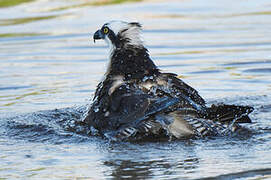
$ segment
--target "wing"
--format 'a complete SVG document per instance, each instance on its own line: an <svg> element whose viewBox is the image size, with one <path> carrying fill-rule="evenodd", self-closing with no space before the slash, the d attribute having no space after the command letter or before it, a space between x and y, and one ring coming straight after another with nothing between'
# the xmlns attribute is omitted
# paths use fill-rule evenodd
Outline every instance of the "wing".
<svg viewBox="0 0 271 180"><path fill-rule="evenodd" d="M177 90L182 94L180 95L187 97L184 99L189 99L195 103L199 104L200 105L205 105L205 100L199 95L198 91L193 88L181 80L182 79L177 78L177 75L172 73L162 73L162 77L166 79L171 85L171 86Z"/></svg>
<svg viewBox="0 0 271 180"><path fill-rule="evenodd" d="M170 110L170 108L179 103L179 99L172 97L165 97L161 98L155 97L146 93L132 85L127 84L123 84L116 88L111 94L105 93L94 103L88 113L87 117L85 118L85 122L91 126L97 129L103 134L108 134L112 135L122 131L128 128L128 129L132 127L137 129L141 127L142 122L146 121L152 116L157 113Z"/></svg>
<svg viewBox="0 0 271 180"><path fill-rule="evenodd" d="M221 103L221 104L214 105L214 103L211 107L207 109L207 113L205 117L206 118L214 121L228 124L233 123L250 123L252 122L248 115L254 110L254 108L249 106L230 105L224 104Z"/></svg>

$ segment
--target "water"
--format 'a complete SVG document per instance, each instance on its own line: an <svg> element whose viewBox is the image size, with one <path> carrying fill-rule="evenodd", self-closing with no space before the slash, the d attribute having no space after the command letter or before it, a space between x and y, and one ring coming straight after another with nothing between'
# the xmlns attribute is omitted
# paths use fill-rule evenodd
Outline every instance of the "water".
<svg viewBox="0 0 271 180"><path fill-rule="evenodd" d="M216 179L271 179L271 102L271 30L271 4L269 0L251 1L213 1L194 0L186 1L149 1L114 4L98 5L92 1L75 1L71 0L49 1L38 0L15 5L17 1L12 0L13 4L4 7L1 1L0 18L0 179L118 179L123 178L146 179L195 179L212 177ZM93 93L105 70L108 50L105 44L100 41L94 44L91 36L103 23L113 19L134 20L141 22L144 28L143 35L147 46L156 64L165 72L178 73L183 80L198 90L209 104L220 102L253 106L256 110L250 115L255 123L244 126L252 131L248 134L231 137L169 142L111 143L98 137L88 137L84 135L85 128L73 128L74 121L80 119L90 101Z"/></svg>

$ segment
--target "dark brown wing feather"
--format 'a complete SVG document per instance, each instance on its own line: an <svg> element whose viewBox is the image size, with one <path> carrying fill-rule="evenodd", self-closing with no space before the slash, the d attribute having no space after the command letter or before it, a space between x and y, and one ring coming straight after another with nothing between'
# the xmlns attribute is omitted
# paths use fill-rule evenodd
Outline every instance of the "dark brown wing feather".
<svg viewBox="0 0 271 180"><path fill-rule="evenodd" d="M224 104L220 104L216 105L213 105L209 108L207 109L207 113L204 118L209 119L214 121L218 121L222 123L229 123L233 121L235 121L235 123L251 123L251 119L248 116L248 114L252 112L254 109L253 107L247 106L228 105Z"/></svg>
<svg viewBox="0 0 271 180"><path fill-rule="evenodd" d="M171 81L170 83L172 84L173 88L175 88L179 90L183 95L189 98L196 103L200 105L205 105L205 100L199 95L198 91L193 88L177 77L177 75L172 73L162 73L162 77L163 76L167 78Z"/></svg>
<svg viewBox="0 0 271 180"><path fill-rule="evenodd" d="M152 96L138 89L128 85L124 84L117 88L110 96L106 93L97 92L101 95L102 94L104 96L100 96L98 100L94 102L88 113L88 114L84 121L86 123L90 126L92 126L97 129L103 134L112 131L120 131L123 129L131 127L140 127L141 122L145 121L153 115L159 112L167 111L171 107L175 105L179 102L179 99L171 97L165 97L161 98ZM99 110L94 108L99 107Z"/></svg>

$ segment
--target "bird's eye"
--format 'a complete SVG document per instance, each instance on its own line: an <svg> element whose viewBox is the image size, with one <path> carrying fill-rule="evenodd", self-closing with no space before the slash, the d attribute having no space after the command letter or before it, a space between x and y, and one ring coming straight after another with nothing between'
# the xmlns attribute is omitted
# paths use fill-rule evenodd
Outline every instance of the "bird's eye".
<svg viewBox="0 0 271 180"><path fill-rule="evenodd" d="M103 30L104 34L106 34L110 31L109 30L106 26Z"/></svg>

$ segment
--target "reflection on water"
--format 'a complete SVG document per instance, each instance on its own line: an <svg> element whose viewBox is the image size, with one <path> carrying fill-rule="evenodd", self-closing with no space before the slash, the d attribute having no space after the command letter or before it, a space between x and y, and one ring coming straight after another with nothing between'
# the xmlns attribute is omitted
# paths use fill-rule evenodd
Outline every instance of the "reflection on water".
<svg viewBox="0 0 271 180"><path fill-rule="evenodd" d="M63 0L58 1L24 0L5 0L0 2L1 13L0 22L0 166L0 179L34 179L38 178L53 179L125 179L192 179L213 177L217 179L271 178L271 159L270 152L271 146L270 111L271 69L271 42L270 35L271 24L270 1L236 1L230 0L221 2L200 0L180 1L154 1L146 0L141 2L116 0L101 1L91 0L85 1ZM94 44L91 38L96 30L105 22L113 19L134 20L141 22L144 28L143 36L152 57L157 65L165 72L175 72L186 82L196 88L209 104L221 102L232 104L251 105L256 109L251 116L255 123L245 126L252 131L235 137L171 142L111 143L98 137L88 137L89 128L76 126L87 108L87 104L105 71L108 51L104 42Z"/></svg>
<svg viewBox="0 0 271 180"><path fill-rule="evenodd" d="M0 34L0 38L9 37L21 37L28 36L26 37L33 36L37 36L42 34L34 33L2 33L4 34Z"/></svg>
<svg viewBox="0 0 271 180"><path fill-rule="evenodd" d="M115 160L115 159L112 161L108 161L104 162L104 166L105 165L112 168L111 174L109 176L119 179L125 178L138 179L150 178L156 175L161 177L168 178L173 177L171 176L176 176L176 169L171 169L169 168L176 167L179 172L181 168L183 171L187 171L189 173L193 173L193 169L197 168L196 164L197 164L198 160L196 159L187 159L183 161L172 164L171 164L166 160L162 160L144 161L140 162L128 160ZM162 174L156 173L160 171L160 172Z"/></svg>
<svg viewBox="0 0 271 180"><path fill-rule="evenodd" d="M23 18L9 19L5 19L0 22L0 26L7 26L20 24L29 23L35 21L46 20L58 17L56 16L44 16L42 17L37 17Z"/></svg>
<svg viewBox="0 0 271 180"><path fill-rule="evenodd" d="M104 165L111 169L109 176L110 176L116 179L122 179L126 178L133 179L138 179L151 178L155 176L161 178L165 179L175 177L185 177L184 174L187 173L192 173L196 172L196 168L198 167L199 159L195 158L190 158L182 160L175 161L167 157L159 159L155 159L151 158L141 159L137 156L138 160L114 159L104 162Z"/></svg>
<svg viewBox="0 0 271 180"><path fill-rule="evenodd" d="M79 1L79 4L71 5L64 6L50 9L46 10L49 11L57 11L70 9L75 8L79 8L89 6L100 6L111 5L124 3L131 2L139 2L143 0L96 0L92 1L87 0L86 2L80 3Z"/></svg>

